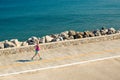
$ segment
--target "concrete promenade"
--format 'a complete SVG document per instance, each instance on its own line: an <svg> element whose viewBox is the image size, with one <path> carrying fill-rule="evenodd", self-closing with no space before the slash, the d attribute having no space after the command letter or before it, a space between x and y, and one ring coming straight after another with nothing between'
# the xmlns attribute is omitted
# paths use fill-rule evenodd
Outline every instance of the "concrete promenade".
<svg viewBox="0 0 120 80"><path fill-rule="evenodd" d="M116 40L100 42L85 44L77 45L75 46L63 47L52 49L40 51L41 57L44 59L40 60L39 61L37 56L34 62L30 60L31 58L34 54L34 52L25 53L19 54L14 54L6 56L0 56L0 80L23 80L21 79L28 80L34 80L32 79L39 80L80 80L80 79L85 80L107 80L105 79L112 80L119 80L120 78L119 74L120 72L120 39Z"/></svg>

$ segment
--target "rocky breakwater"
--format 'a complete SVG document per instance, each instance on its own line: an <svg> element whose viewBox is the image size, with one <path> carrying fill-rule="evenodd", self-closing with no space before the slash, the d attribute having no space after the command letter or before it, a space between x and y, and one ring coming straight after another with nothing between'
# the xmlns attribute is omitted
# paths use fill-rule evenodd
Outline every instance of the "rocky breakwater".
<svg viewBox="0 0 120 80"><path fill-rule="evenodd" d="M6 48L17 47L24 46L28 46L28 44L25 40L25 42L21 42L17 40L19 39L11 39L10 41L6 40L2 42L0 42L0 49Z"/></svg>
<svg viewBox="0 0 120 80"><path fill-rule="evenodd" d="M71 40L83 38L91 37L100 36L113 34L120 33L120 30L117 30L113 28L109 28L107 29L102 27L100 30L88 31L80 32L72 30L67 31L63 32L62 32L59 34L57 34L47 35L41 38L35 37L34 36L23 42L22 42L17 39L12 39L9 41L7 40L0 42L0 49L8 48L17 47L24 46L35 45L37 41L38 42L41 44L44 43L56 42L61 41Z"/></svg>

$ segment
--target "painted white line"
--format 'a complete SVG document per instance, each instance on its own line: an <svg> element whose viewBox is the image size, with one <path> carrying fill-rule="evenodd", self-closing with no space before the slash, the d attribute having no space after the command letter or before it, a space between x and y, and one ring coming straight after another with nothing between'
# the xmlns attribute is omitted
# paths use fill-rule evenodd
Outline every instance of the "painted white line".
<svg viewBox="0 0 120 80"><path fill-rule="evenodd" d="M4 74L0 75L0 77L13 75L25 73L32 72L34 72L42 70L52 69L65 67L75 65L88 63L92 62L105 60L110 59L116 58L120 57L120 55L116 56L102 58L91 60L79 62L68 64L56 66L47 67L43 68L36 69L23 71L11 73Z"/></svg>

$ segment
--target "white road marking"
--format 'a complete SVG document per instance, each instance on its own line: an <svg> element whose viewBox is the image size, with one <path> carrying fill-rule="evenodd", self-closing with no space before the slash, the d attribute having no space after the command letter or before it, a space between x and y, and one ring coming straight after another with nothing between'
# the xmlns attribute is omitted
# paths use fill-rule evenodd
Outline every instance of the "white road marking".
<svg viewBox="0 0 120 80"><path fill-rule="evenodd" d="M102 58L91 60L90 60L79 62L68 64L56 66L47 67L43 68L36 69L23 71L11 73L4 74L0 75L0 77L13 75L22 74L23 73L34 72L42 70L52 69L65 67L75 65L88 63L92 62L105 60L110 59L116 58L120 57L120 55L116 56Z"/></svg>

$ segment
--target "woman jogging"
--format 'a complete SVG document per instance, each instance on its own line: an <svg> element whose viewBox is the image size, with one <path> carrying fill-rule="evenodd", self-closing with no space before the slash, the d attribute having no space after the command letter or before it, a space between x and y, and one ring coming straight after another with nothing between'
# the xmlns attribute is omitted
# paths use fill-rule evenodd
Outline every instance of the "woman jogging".
<svg viewBox="0 0 120 80"><path fill-rule="evenodd" d="M40 60L42 59L40 56L39 52L40 50L39 44L38 42L35 46L35 53L33 57L30 59L33 60L36 55L38 55Z"/></svg>

